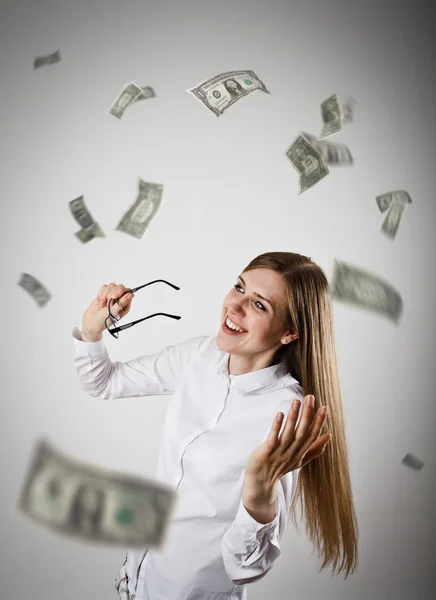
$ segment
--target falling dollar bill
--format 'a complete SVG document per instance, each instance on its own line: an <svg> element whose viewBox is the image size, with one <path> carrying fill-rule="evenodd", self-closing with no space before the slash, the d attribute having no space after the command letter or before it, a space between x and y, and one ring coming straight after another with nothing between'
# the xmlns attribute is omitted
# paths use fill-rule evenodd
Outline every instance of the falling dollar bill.
<svg viewBox="0 0 436 600"><path fill-rule="evenodd" d="M394 239L398 229L405 206L411 203L411 198L407 191L403 190L396 190L377 196L376 201L380 211L382 212L388 211L382 225L381 230L389 239Z"/></svg>
<svg viewBox="0 0 436 600"><path fill-rule="evenodd" d="M59 49L51 54L37 57L34 59L33 66L34 70L41 67L46 66L57 63L61 62L61 55Z"/></svg>
<svg viewBox="0 0 436 600"><path fill-rule="evenodd" d="M389 192L380 195L376 197L376 201L380 211L385 212L393 203L397 201L406 204L412 202L410 196L407 191L403 190L397 190Z"/></svg>
<svg viewBox="0 0 436 600"><path fill-rule="evenodd" d="M145 231L158 210L161 203L163 191L163 185L159 184L146 182L139 178L139 186L137 198L122 217L115 230L124 232L137 238L141 239Z"/></svg>
<svg viewBox="0 0 436 600"><path fill-rule="evenodd" d="M420 470L423 468L424 464L422 461L410 453L407 453L401 462L406 466L410 467L414 470Z"/></svg>
<svg viewBox="0 0 436 600"><path fill-rule="evenodd" d="M331 286L331 293L333 297L342 302L357 306L364 309L380 314L397 323L399 321L403 308L403 303L400 295L395 288L380 278L357 267L339 260L335 258L334 271Z"/></svg>
<svg viewBox="0 0 436 600"><path fill-rule="evenodd" d="M155 92L153 88L149 86L145 86L141 88L142 92L142 93L137 96L133 101L134 102L140 101L141 100L150 98L156 96Z"/></svg>
<svg viewBox="0 0 436 600"><path fill-rule="evenodd" d="M41 283L33 276L27 273L21 273L18 285L28 292L32 297L38 305L40 307L44 307L52 297L52 296L42 283Z"/></svg>
<svg viewBox="0 0 436 600"><path fill-rule="evenodd" d="M69 202L69 206L74 218L81 227L79 231L74 234L82 243L86 243L96 237L106 237L100 227L94 220L85 204L83 195Z"/></svg>
<svg viewBox="0 0 436 600"><path fill-rule="evenodd" d="M303 133L300 133L286 152L286 155L300 175L299 180L299 194L303 192L314 185L329 173L329 171L320 154L309 142Z"/></svg>
<svg viewBox="0 0 436 600"><path fill-rule="evenodd" d="M220 74L207 80L186 92L191 93L218 117L230 106L243 97L260 88L265 93L269 93L264 84L252 70L245 71L233 71Z"/></svg>
<svg viewBox="0 0 436 600"><path fill-rule="evenodd" d="M83 228L73 234L83 243L86 243L97 237L106 237L104 233L98 223L94 223L87 228Z"/></svg>
<svg viewBox="0 0 436 600"><path fill-rule="evenodd" d="M354 121L354 108L356 104L356 102L354 98L350 97L340 106L342 106L342 110L343 124L345 124L350 123Z"/></svg>
<svg viewBox="0 0 436 600"><path fill-rule="evenodd" d="M87 541L133 548L156 547L161 549L164 545L169 522L172 516L178 499L175 491L172 487L152 480L148 481L84 464L57 451L46 440L40 440L35 447L29 468L23 484L18 504L19 511L28 518L52 531Z"/></svg>
<svg viewBox="0 0 436 600"><path fill-rule="evenodd" d="M115 102L109 110L109 113L113 115L119 119L121 119L127 107L135 101L139 95L143 94L143 89L135 84L136 83L131 82L125 86L119 95Z"/></svg>
<svg viewBox="0 0 436 600"><path fill-rule="evenodd" d="M321 156L326 165L339 166L352 165L354 162L350 151L347 145L340 143L334 143L318 139L314 136L305 132L303 134L308 141Z"/></svg>
<svg viewBox="0 0 436 600"><path fill-rule="evenodd" d="M319 139L324 138L339 132L342 128L343 124L353 121L355 100L353 98L349 98L345 104L340 103L336 94L334 94L321 103L321 112L324 125L323 126Z"/></svg>

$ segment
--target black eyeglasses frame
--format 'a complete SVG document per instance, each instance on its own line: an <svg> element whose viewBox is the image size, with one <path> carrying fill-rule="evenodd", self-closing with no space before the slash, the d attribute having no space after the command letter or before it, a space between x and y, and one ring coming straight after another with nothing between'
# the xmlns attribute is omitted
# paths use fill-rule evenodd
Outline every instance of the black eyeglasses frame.
<svg viewBox="0 0 436 600"><path fill-rule="evenodd" d="M115 339L119 339L119 336L114 334L131 327L145 320L158 316L163 316L179 320L182 316L172 315L167 313L159 312L117 327L110 329L108 326L108 320L112 318L115 322L120 319L119 315L114 315L111 311L111 304L114 299L119 305L119 301L126 293L135 293L143 288L158 282L162 282L177 290L181 288L163 279L159 279L147 283L132 289L127 289L118 299L114 298L110 298L108 302L108 316L105 320L105 327Z"/></svg>

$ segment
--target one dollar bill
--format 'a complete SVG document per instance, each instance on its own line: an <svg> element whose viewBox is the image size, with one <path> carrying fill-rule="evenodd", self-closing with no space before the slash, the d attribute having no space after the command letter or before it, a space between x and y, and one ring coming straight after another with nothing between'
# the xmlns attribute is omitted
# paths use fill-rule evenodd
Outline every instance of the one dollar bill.
<svg viewBox="0 0 436 600"><path fill-rule="evenodd" d="M98 224L94 220L85 204L83 195L69 202L69 206L72 214L76 221L82 228L74 234L82 243L88 242L96 237L106 237Z"/></svg>
<svg viewBox="0 0 436 600"><path fill-rule="evenodd" d="M121 231L139 239L141 239L145 231L156 214L161 204L163 191L163 185L161 184L146 182L139 178L138 189L138 194L135 201L124 214L115 229Z"/></svg>
<svg viewBox="0 0 436 600"><path fill-rule="evenodd" d="M321 155L308 140L303 133L300 133L287 150L286 155L300 175L299 180L299 193L302 193L317 183L329 173L329 171Z"/></svg>
<svg viewBox="0 0 436 600"><path fill-rule="evenodd" d="M140 89L142 89L142 93L137 96L134 100L133 102L135 102L153 97L156 97L156 94L154 90L151 86L144 86Z"/></svg>
<svg viewBox="0 0 436 600"><path fill-rule="evenodd" d="M384 316L398 324L403 308L403 303L400 295L394 287L379 277L369 272L348 263L335 259L334 268L331 285L331 291L332 297L338 300Z"/></svg>
<svg viewBox="0 0 436 600"><path fill-rule="evenodd" d="M132 548L163 547L169 523L175 509L177 498L176 491L170 486L153 481L148 481L84 464L57 451L46 440L40 440L36 445L22 489L18 504L18 508L21 513L35 522L54 532L85 541Z"/></svg>
<svg viewBox="0 0 436 600"><path fill-rule="evenodd" d="M44 307L49 301L52 297L51 293L47 289L40 281L33 276L27 273L21 273L18 285L24 289L32 297L39 307Z"/></svg>
<svg viewBox="0 0 436 600"><path fill-rule="evenodd" d="M305 132L304 135L309 142L321 156L327 165L336 166L340 166L353 165L354 163L352 155L347 145L340 143L335 143L330 141L320 140L314 136Z"/></svg>
<svg viewBox="0 0 436 600"><path fill-rule="evenodd" d="M50 54L37 57L34 59L33 66L34 70L42 67L51 65L57 63L61 61L61 55L59 50L58 50Z"/></svg>
<svg viewBox="0 0 436 600"><path fill-rule="evenodd" d="M134 102L140 95L144 93L142 88L132 82L131 82L125 86L118 96L116 100L109 110L108 112L119 119L121 119L124 113L128 106Z"/></svg>
<svg viewBox="0 0 436 600"><path fill-rule="evenodd" d="M186 91L192 94L218 117L230 106L242 98L259 89L269 94L269 92L264 84L252 70L246 71L234 71L222 73L205 81L191 89Z"/></svg>
<svg viewBox="0 0 436 600"><path fill-rule="evenodd" d="M404 190L396 190L377 196L376 201L380 211L383 212L388 211L381 227L381 231L390 239L394 239L398 230L402 215L406 205L412 202L409 194Z"/></svg>
<svg viewBox="0 0 436 600"><path fill-rule="evenodd" d="M323 127L320 135L320 139L324 138L339 132L342 128L343 124L348 123L353 121L355 100L352 97L347 99L346 103L341 104L336 94L334 94L321 103L321 113L323 121Z"/></svg>

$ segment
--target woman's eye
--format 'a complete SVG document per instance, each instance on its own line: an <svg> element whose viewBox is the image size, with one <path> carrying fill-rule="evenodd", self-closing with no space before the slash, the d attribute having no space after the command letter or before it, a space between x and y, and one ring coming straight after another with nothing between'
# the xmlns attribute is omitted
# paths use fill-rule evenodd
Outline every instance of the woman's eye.
<svg viewBox="0 0 436 600"><path fill-rule="evenodd" d="M256 305L261 305L259 306L262 311L266 311L265 307L263 306L261 302L258 301L254 301L255 306ZM242 291L242 286L238 285L240 284L235 284L234 288L236 289L240 288Z"/></svg>

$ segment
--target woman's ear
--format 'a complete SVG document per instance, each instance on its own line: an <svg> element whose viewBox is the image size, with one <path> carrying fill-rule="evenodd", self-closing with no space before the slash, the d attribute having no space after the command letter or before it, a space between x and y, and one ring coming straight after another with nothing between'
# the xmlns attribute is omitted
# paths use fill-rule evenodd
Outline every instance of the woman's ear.
<svg viewBox="0 0 436 600"><path fill-rule="evenodd" d="M298 338L298 334L296 333L292 333L292 331L287 331L285 335L283 336L282 337L282 343L287 344L291 343L293 341Z"/></svg>

